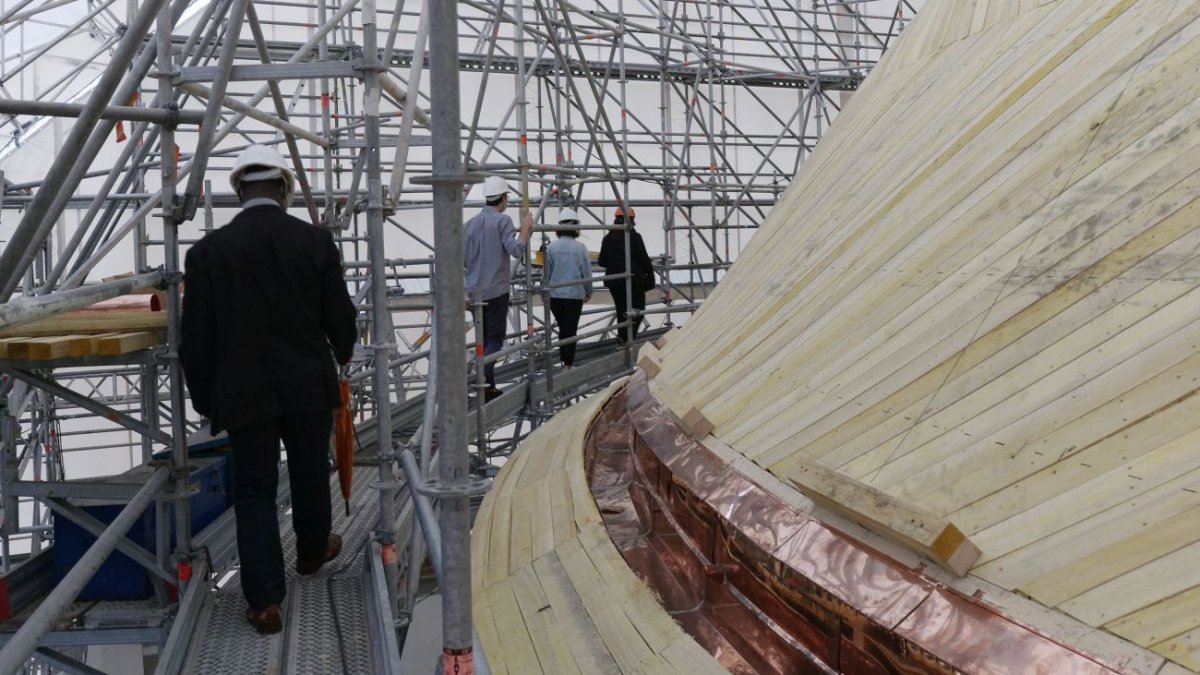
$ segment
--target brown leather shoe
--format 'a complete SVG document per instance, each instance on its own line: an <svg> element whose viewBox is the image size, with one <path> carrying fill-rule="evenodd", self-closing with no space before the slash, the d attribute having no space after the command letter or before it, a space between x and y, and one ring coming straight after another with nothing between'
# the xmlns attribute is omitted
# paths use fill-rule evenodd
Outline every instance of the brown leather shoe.
<svg viewBox="0 0 1200 675"><path fill-rule="evenodd" d="M311 560L297 559L296 568L296 572L303 576L311 575L319 571L325 562L328 562L334 559L339 555L343 545L343 541L341 536L337 534L330 534L327 541L327 546L322 559L318 560Z"/></svg>
<svg viewBox="0 0 1200 675"><path fill-rule="evenodd" d="M248 621L255 629L260 634L266 635L280 632L282 628L281 606L277 604L272 604L260 610L256 610L252 608L247 608L246 615Z"/></svg>

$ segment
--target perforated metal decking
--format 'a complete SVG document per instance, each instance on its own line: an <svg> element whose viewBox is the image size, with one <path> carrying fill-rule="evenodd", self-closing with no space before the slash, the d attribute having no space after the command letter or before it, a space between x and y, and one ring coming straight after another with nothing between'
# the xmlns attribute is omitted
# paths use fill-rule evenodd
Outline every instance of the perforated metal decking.
<svg viewBox="0 0 1200 675"><path fill-rule="evenodd" d="M341 556L312 577L299 577L294 573L295 552L289 512L280 516L288 579L288 595L284 608L284 632L273 636L259 636L244 619L246 605L237 575L218 589L205 595L182 671L189 674L264 673L294 673L298 675L338 673L370 674L386 670L374 666L369 638L366 579L370 571L365 554L370 545L370 534L379 517L378 492L370 488L379 475L376 469L357 467L351 500L350 517L345 516L339 493L334 489L334 531L343 534L344 546Z"/></svg>

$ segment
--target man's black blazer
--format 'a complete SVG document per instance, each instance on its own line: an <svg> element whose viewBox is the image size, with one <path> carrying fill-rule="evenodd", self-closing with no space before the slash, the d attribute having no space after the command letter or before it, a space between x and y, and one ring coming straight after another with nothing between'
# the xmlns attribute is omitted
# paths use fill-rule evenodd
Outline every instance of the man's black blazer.
<svg viewBox="0 0 1200 675"><path fill-rule="evenodd" d="M211 419L213 433L279 415L332 410L339 402L335 363L349 362L356 339L356 310L346 290L338 251L329 232L288 215L281 208L265 205L242 210L228 225L210 233L192 247L186 255L180 356L195 411Z"/></svg>

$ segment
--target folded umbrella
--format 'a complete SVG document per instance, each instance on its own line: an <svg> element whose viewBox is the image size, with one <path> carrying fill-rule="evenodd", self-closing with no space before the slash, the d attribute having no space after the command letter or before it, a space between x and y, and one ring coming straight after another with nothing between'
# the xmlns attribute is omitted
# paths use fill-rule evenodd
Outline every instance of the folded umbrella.
<svg viewBox="0 0 1200 675"><path fill-rule="evenodd" d="M346 514L349 515L349 497L351 492L353 465L353 444L354 432L350 408L350 389L348 377L341 377L339 384L341 403L335 410L334 416L335 434L335 458L341 492L345 503Z"/></svg>

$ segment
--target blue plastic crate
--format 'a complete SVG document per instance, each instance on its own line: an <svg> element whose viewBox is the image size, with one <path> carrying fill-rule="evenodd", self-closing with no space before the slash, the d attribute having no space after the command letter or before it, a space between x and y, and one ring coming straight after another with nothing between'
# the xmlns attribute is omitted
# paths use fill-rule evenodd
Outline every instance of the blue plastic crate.
<svg viewBox="0 0 1200 675"><path fill-rule="evenodd" d="M228 458L223 455L188 459L195 468L191 478L198 491L190 498L192 531L198 532L218 517L232 504ZM80 600L135 600L149 597L153 592L149 573L134 561L118 551L114 551L79 595ZM56 580L61 580L96 538L68 519L56 514L54 518L54 571ZM130 529L126 537L152 553L156 552L156 509L153 502ZM125 506L121 503L80 505L81 509L105 523L111 523ZM151 467L141 466L111 479L115 482L144 482L153 471ZM171 506L171 540L174 544L174 506Z"/></svg>

